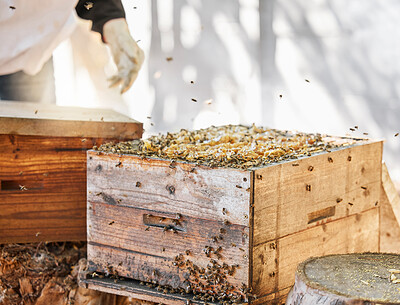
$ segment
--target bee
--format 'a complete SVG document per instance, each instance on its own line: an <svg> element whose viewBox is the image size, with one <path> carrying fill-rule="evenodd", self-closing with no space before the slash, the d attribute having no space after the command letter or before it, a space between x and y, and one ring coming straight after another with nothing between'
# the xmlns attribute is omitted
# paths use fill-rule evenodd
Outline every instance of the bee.
<svg viewBox="0 0 400 305"><path fill-rule="evenodd" d="M353 203L349 202L347 203L351 206L353 206Z"/></svg>
<svg viewBox="0 0 400 305"><path fill-rule="evenodd" d="M197 99L193 98L190 99L194 102L197 102Z"/></svg>
<svg viewBox="0 0 400 305"><path fill-rule="evenodd" d="M114 221L112 221L108 223L108 225L112 225L116 222Z"/></svg>
<svg viewBox="0 0 400 305"><path fill-rule="evenodd" d="M173 195L175 192L175 187L171 185L169 185L165 188L169 191L170 195Z"/></svg>
<svg viewBox="0 0 400 305"><path fill-rule="evenodd" d="M283 95L281 94L280 93L279 98L282 99Z"/></svg>
<svg viewBox="0 0 400 305"><path fill-rule="evenodd" d="M172 221L175 226L179 226L180 224L180 222L178 220L174 219Z"/></svg>
<svg viewBox="0 0 400 305"><path fill-rule="evenodd" d="M149 231L150 227L151 226L147 226L145 229L145 231Z"/></svg>
<svg viewBox="0 0 400 305"><path fill-rule="evenodd" d="M257 179L262 180L262 175L261 174L257 174L256 177Z"/></svg>
<svg viewBox="0 0 400 305"><path fill-rule="evenodd" d="M185 254L188 255L190 255L191 251L190 253L190 250L185 250Z"/></svg>
<svg viewBox="0 0 400 305"><path fill-rule="evenodd" d="M349 131L350 129L353 133L355 130L354 128L349 128Z"/></svg>
<svg viewBox="0 0 400 305"><path fill-rule="evenodd" d="M299 164L297 163L292 163L292 166L296 167L294 166L299 166Z"/></svg>
<svg viewBox="0 0 400 305"><path fill-rule="evenodd" d="M176 213L176 217L177 219L181 219L182 217L183 216L179 213Z"/></svg>
<svg viewBox="0 0 400 305"><path fill-rule="evenodd" d="M231 243L232 248L233 247L234 247L238 246L234 243Z"/></svg>
<svg viewBox="0 0 400 305"><path fill-rule="evenodd" d="M333 163L333 159L330 157L328 157L328 161L329 163Z"/></svg>
<svg viewBox="0 0 400 305"><path fill-rule="evenodd" d="M400 134L398 133L397 133L393 136L396 137Z"/></svg>
<svg viewBox="0 0 400 305"><path fill-rule="evenodd" d="M230 224L229 220L226 219L223 221L224 225L230 225Z"/></svg>
<svg viewBox="0 0 400 305"><path fill-rule="evenodd" d="M241 190L242 186L238 185L236 185L236 188L240 188Z"/></svg>
<svg viewBox="0 0 400 305"><path fill-rule="evenodd" d="M29 190L25 187L27 186L21 185L19 185L19 189L22 191L26 191Z"/></svg>
<svg viewBox="0 0 400 305"><path fill-rule="evenodd" d="M368 188L364 186L361 186L361 190L362 189L366 190Z"/></svg>
<svg viewBox="0 0 400 305"><path fill-rule="evenodd" d="M168 62L173 60L173 57L168 57L167 56L166 61L168 61Z"/></svg>
<svg viewBox="0 0 400 305"><path fill-rule="evenodd" d="M90 10L93 6L93 2L85 2L84 7L88 10Z"/></svg>
<svg viewBox="0 0 400 305"><path fill-rule="evenodd" d="M350 162L352 159L352 157L350 156L348 156L347 160Z"/></svg>
<svg viewBox="0 0 400 305"><path fill-rule="evenodd" d="M309 83L311 82L307 79L304 80L308 83Z"/></svg>
<svg viewBox="0 0 400 305"><path fill-rule="evenodd" d="M226 229L222 228L220 228L219 231L221 234L225 234L226 233Z"/></svg>
<svg viewBox="0 0 400 305"><path fill-rule="evenodd" d="M117 167L121 167L122 163L120 160L115 166Z"/></svg>
<svg viewBox="0 0 400 305"><path fill-rule="evenodd" d="M306 191L311 191L311 185L307 184L306 187Z"/></svg>
<svg viewBox="0 0 400 305"><path fill-rule="evenodd" d="M176 168L176 161L172 161L169 166L169 168L173 169Z"/></svg>
<svg viewBox="0 0 400 305"><path fill-rule="evenodd" d="M227 214L227 209L225 208L222 209L222 214L225 215Z"/></svg>
<svg viewBox="0 0 400 305"><path fill-rule="evenodd" d="M141 182L137 181L139 182L136 182L136 187L141 187Z"/></svg>
<svg viewBox="0 0 400 305"><path fill-rule="evenodd" d="M338 203L339 203L344 199L340 198L337 198L336 201Z"/></svg>

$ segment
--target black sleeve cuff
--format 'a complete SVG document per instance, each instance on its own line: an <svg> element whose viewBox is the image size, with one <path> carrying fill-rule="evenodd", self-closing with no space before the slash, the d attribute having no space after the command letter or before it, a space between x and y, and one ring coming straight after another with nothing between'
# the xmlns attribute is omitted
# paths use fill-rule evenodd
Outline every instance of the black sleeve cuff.
<svg viewBox="0 0 400 305"><path fill-rule="evenodd" d="M106 22L113 19L121 18L125 18L125 13L124 9L120 0L80 0L76 6L76 11L79 17L88 20L92 20L92 30L101 34L103 39L103 27Z"/></svg>

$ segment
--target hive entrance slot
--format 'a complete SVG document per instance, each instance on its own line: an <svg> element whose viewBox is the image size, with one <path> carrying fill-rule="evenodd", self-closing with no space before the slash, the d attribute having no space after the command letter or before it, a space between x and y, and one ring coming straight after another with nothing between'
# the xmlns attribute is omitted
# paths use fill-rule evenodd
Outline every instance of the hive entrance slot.
<svg viewBox="0 0 400 305"><path fill-rule="evenodd" d="M143 222L146 226L162 228L166 231L168 230L173 231L186 232L186 228L183 225L182 221L178 219L152 215L148 214L144 214L143 217Z"/></svg>
<svg viewBox="0 0 400 305"><path fill-rule="evenodd" d="M313 212L308 214L308 224L315 222L334 216L336 211L336 207L335 206L331 206L318 211Z"/></svg>
<svg viewBox="0 0 400 305"><path fill-rule="evenodd" d="M43 189L43 181L41 180L24 180L20 179L22 180L1 180L0 183L0 190L3 191L23 191L36 190Z"/></svg>

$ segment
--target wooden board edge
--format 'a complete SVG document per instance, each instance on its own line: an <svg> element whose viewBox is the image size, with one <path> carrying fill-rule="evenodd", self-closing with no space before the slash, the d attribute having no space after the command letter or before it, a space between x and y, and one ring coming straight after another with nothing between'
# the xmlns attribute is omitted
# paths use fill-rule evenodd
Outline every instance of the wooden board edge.
<svg viewBox="0 0 400 305"><path fill-rule="evenodd" d="M111 138L120 140L121 141L141 138L143 133L143 124L138 122L89 121L56 120L48 119L37 119L15 118L2 117L0 121L0 134L28 135L29 136L68 137Z"/></svg>
<svg viewBox="0 0 400 305"><path fill-rule="evenodd" d="M188 162L163 159L155 157L142 157L137 155L131 154L122 154L106 152L94 150L87 150L87 157L92 160L108 158L111 160L116 160L121 161L125 160L141 165L153 166L164 167L170 167L172 163L174 167L175 166L180 166L183 170L192 171L194 167L203 170L225 170L234 171L238 173L243 173L248 174L252 172L250 169L246 170L242 169L226 167L211 167L204 165Z"/></svg>
<svg viewBox="0 0 400 305"><path fill-rule="evenodd" d="M95 290L112 294L124 296L140 300L169 305L177 305L200 304L204 305L205 301L193 299L193 295L188 295L170 294L172 293L165 294L145 286L141 286L139 281L129 279L119 280L115 283L113 279L107 278L89 278L86 272L81 272L78 277L78 285L83 288ZM241 303L237 305L246 305L249 303ZM219 304L217 303L205 302L208 304Z"/></svg>
<svg viewBox="0 0 400 305"><path fill-rule="evenodd" d="M252 288L253 280L253 249L254 227L254 203L255 177L255 173L253 170L250 174L250 192L249 213L249 244L248 255L249 259L248 274L248 282L247 286Z"/></svg>
<svg viewBox="0 0 400 305"><path fill-rule="evenodd" d="M382 164L382 183L383 189L387 197L389 203L393 211L395 217L399 225L400 223L400 197L396 188L393 182L390 177L390 176L386 165L384 161Z"/></svg>

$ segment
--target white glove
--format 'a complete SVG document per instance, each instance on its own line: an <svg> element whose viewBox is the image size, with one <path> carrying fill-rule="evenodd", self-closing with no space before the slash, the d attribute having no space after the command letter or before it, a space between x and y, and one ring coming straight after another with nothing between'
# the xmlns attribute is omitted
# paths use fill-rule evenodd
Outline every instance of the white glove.
<svg viewBox="0 0 400 305"><path fill-rule="evenodd" d="M105 23L103 29L103 36L105 41L109 46L115 63L118 69L118 74L113 76L109 79L110 83L110 87L121 85L121 94L128 90L136 79L139 71L144 60L144 52L137 44L130 34L127 23L122 17L118 19L113 19Z"/></svg>

